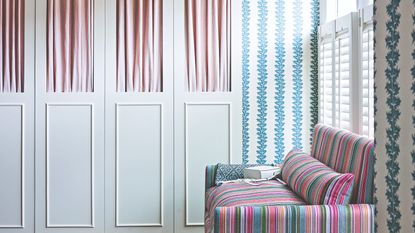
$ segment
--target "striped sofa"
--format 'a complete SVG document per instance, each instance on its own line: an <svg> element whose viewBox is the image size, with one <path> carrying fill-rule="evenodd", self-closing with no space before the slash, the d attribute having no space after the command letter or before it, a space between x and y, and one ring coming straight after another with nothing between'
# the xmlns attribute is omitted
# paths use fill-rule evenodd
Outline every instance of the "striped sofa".
<svg viewBox="0 0 415 233"><path fill-rule="evenodd" d="M311 155L334 170L340 173L353 173L355 178L353 189L349 205L308 205L282 182L275 180L267 182L254 186L242 183L236 183L219 186L215 186L215 176L218 165L210 165L206 166L205 219L205 232L226 233L269 233L306 232L359 233L374 232L374 207L372 198L373 194L374 165L373 140L342 130L318 124L314 130Z"/></svg>

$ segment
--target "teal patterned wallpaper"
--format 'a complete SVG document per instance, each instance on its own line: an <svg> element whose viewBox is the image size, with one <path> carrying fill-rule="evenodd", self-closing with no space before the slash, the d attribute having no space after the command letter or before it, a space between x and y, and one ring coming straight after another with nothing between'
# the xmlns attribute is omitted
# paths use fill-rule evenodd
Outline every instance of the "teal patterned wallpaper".
<svg viewBox="0 0 415 233"><path fill-rule="evenodd" d="M375 133L376 147L375 151L377 156L376 166L375 192L377 208L377 214L376 218L377 232L415 232L415 96L415 0L399 0L383 1L377 0L374 5L375 57Z"/></svg>
<svg viewBox="0 0 415 233"><path fill-rule="evenodd" d="M242 123L243 137L242 146L243 152L242 159L243 163L280 163L287 152L293 148L308 150L310 143L310 136L311 130L318 120L318 53L317 30L319 23L319 0L295 0L291 1L279 0L242 0L242 90Z"/></svg>

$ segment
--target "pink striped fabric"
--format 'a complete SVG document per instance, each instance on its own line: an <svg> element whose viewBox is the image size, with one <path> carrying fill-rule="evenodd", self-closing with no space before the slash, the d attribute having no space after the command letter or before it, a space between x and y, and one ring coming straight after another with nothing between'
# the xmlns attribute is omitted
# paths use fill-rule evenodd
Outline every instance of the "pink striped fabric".
<svg viewBox="0 0 415 233"><path fill-rule="evenodd" d="M163 56L162 52L163 48L163 0L147 0L143 1L133 0L117 0L117 68L117 92L162 92L163 76L162 68Z"/></svg>
<svg viewBox="0 0 415 233"><path fill-rule="evenodd" d="M205 211L205 232L210 232L212 229L214 221L214 212L216 207L231 206L257 206L294 205L306 204L303 200L294 193L284 184L275 180L269 181L258 183L254 183L258 185L243 183L228 183L208 189L206 193L206 201L205 201L207 209Z"/></svg>
<svg viewBox="0 0 415 233"><path fill-rule="evenodd" d="M47 0L47 39L46 43L47 47L47 73L46 80L48 92L94 92L93 62L93 24L93 12L94 2L91 0Z"/></svg>
<svg viewBox="0 0 415 233"><path fill-rule="evenodd" d="M375 156L373 151L374 149L374 142L372 139L354 134L348 131L317 124L315 128L313 136L313 141L312 145L311 156L317 159L339 173L351 173L354 175L355 183L351 196L350 203L372 203L373 190L374 162Z"/></svg>
<svg viewBox="0 0 415 233"><path fill-rule="evenodd" d="M184 0L185 33L186 75L186 83L187 91L192 92L227 92L231 91L230 60L230 18L231 14L230 9L231 0Z"/></svg>
<svg viewBox="0 0 415 233"><path fill-rule="evenodd" d="M282 178L288 185L291 189L305 200L306 200L308 204L348 204L354 181L354 175L349 173L343 174L338 173L316 159L301 151L290 151L286 157L282 166Z"/></svg>
<svg viewBox="0 0 415 233"><path fill-rule="evenodd" d="M5 92L24 92L24 8L25 0L1 0L0 3L0 93Z"/></svg>

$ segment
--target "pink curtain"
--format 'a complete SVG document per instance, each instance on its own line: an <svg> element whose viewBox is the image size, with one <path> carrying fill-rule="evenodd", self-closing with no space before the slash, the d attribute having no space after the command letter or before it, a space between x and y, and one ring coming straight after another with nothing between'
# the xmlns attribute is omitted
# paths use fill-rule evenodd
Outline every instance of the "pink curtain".
<svg viewBox="0 0 415 233"><path fill-rule="evenodd" d="M230 69L230 1L226 0L185 0L185 16L186 58L187 67L186 78L188 91L193 92L225 92L231 90Z"/></svg>
<svg viewBox="0 0 415 233"><path fill-rule="evenodd" d="M24 92L24 0L0 0L0 78L0 92Z"/></svg>
<svg viewBox="0 0 415 233"><path fill-rule="evenodd" d="M117 0L117 92L162 92L163 77L162 70L162 43L163 39L162 34L162 0Z"/></svg>
<svg viewBox="0 0 415 233"><path fill-rule="evenodd" d="M93 92L94 87L93 80L93 0L48 0L47 13L47 92Z"/></svg>

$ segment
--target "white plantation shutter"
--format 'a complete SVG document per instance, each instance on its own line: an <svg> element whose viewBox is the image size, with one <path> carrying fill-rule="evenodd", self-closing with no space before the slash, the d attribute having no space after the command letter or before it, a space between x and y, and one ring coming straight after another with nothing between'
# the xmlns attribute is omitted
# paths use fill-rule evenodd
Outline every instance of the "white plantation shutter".
<svg viewBox="0 0 415 233"><path fill-rule="evenodd" d="M341 128L351 130L351 89L350 60L351 62L350 53L350 42L349 33L345 32L336 37L335 42L336 49L335 50L335 107L335 126Z"/></svg>
<svg viewBox="0 0 415 233"><path fill-rule="evenodd" d="M358 76L359 72L355 73L357 63L353 58L356 54L357 46L351 42L358 37L354 31L358 24L358 13L352 13L320 27L319 59L320 71L319 75L320 117L320 122L329 125L354 131L359 127L356 125L354 109L354 103L358 102L358 98L352 94L356 85L356 81L353 77Z"/></svg>
<svg viewBox="0 0 415 233"><path fill-rule="evenodd" d="M370 7L367 11L366 8L361 11L362 26L361 39L362 42L361 47L361 69L362 91L361 114L362 114L361 131L362 134L372 138L374 137L374 71L374 63L373 24L371 23L372 13Z"/></svg>
<svg viewBox="0 0 415 233"><path fill-rule="evenodd" d="M374 53L373 40L373 26L372 22L373 10L373 6L369 6L365 8L320 26L319 33L319 121L325 124L349 130L373 138L374 130L374 82L373 77L374 67L373 57Z"/></svg>
<svg viewBox="0 0 415 233"><path fill-rule="evenodd" d="M333 123L333 74L332 70L333 64L332 59L333 61L333 44L331 38L327 38L322 40L319 47L319 59L320 73L319 71L320 77L319 87L320 109L320 122L325 124L332 125Z"/></svg>

